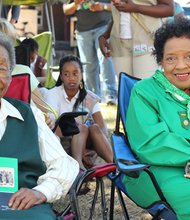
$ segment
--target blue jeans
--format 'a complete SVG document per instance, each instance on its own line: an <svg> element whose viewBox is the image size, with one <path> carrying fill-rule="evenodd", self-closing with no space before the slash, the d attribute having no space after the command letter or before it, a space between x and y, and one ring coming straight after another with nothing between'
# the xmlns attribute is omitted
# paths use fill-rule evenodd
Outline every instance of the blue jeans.
<svg viewBox="0 0 190 220"><path fill-rule="evenodd" d="M117 98L117 89L116 76L114 68L112 61L112 58L105 58L101 52L99 45L98 37L103 33L104 33L107 28L107 25L89 31L81 32L77 32L77 40L80 58L83 63L84 63L83 68L84 66L84 78L87 88L101 97L104 96L107 98L111 97L116 98ZM100 75L101 74L103 81L104 85L101 89Z"/></svg>

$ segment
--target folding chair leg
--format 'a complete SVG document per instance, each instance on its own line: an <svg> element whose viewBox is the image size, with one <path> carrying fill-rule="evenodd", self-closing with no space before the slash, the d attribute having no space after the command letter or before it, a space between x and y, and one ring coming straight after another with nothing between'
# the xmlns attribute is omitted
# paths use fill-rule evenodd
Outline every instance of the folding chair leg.
<svg viewBox="0 0 190 220"><path fill-rule="evenodd" d="M59 216L63 216L64 217L71 209L71 204L68 204L64 210L60 213L59 212Z"/></svg>
<svg viewBox="0 0 190 220"><path fill-rule="evenodd" d="M117 188L119 187L116 187L119 200L121 206L123 211L124 216L126 220L130 220L127 209L125 205L125 204L121 191Z"/></svg>
<svg viewBox="0 0 190 220"><path fill-rule="evenodd" d="M81 220L80 212L78 204L78 200L76 194L72 197L75 199L70 200L71 202L71 208L74 213L75 217L77 220Z"/></svg>
<svg viewBox="0 0 190 220"><path fill-rule="evenodd" d="M114 181L111 181L111 188L110 203L110 207L109 220L113 220L114 207L115 199L115 186Z"/></svg>
<svg viewBox="0 0 190 220"><path fill-rule="evenodd" d="M100 184L97 178L96 179L96 186L94 196L92 203L92 206L91 207L89 220L92 220L92 217L94 213L95 207L95 203L96 205L99 190L100 186Z"/></svg>
<svg viewBox="0 0 190 220"><path fill-rule="evenodd" d="M80 210L79 208L77 194L78 196L78 192L79 192L82 185L81 186L81 182L83 179L83 173L80 173L77 177L75 181L74 182L69 194L70 198L71 209L75 216L75 219L80 220L81 220Z"/></svg>
<svg viewBox="0 0 190 220"><path fill-rule="evenodd" d="M107 210L106 204L105 191L104 182L102 178L99 178L101 190L101 198L102 212L103 220L107 220L108 208Z"/></svg>
<svg viewBox="0 0 190 220"><path fill-rule="evenodd" d="M107 216L108 210L106 206L105 192L104 183L102 178L96 178L96 187L93 200L92 204L91 209L89 220L91 220L93 216L95 208L95 206L96 204L99 191L100 188L101 192L101 205L103 220L107 220Z"/></svg>

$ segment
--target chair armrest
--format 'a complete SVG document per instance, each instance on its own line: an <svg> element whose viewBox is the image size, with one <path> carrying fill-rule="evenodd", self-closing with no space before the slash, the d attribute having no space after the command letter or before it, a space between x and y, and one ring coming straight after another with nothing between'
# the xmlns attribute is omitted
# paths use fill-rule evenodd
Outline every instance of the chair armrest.
<svg viewBox="0 0 190 220"><path fill-rule="evenodd" d="M138 160L135 157L132 151L131 150L129 145L128 145L125 137L124 134L120 133L118 134L112 134L111 141L112 139L112 145L114 156L115 161L117 165L117 169L125 174L133 177L136 178L139 176L138 172L147 168L151 166L150 165L144 164L140 164Z"/></svg>
<svg viewBox="0 0 190 220"><path fill-rule="evenodd" d="M133 164L129 162L132 162L124 159L118 158L116 164L117 162L118 168L118 170L123 172L125 173L133 171L140 171L150 167L150 165L142 164L138 163L140 164Z"/></svg>
<svg viewBox="0 0 190 220"><path fill-rule="evenodd" d="M115 161L117 166L118 171L127 175L134 178L138 178L139 176L139 172L141 171L145 171L149 176L150 177L157 192L162 201L166 201L166 200L162 192L156 179L154 175L149 168L151 166L147 164L140 164L138 160L135 157L128 143L127 142L125 135L122 133L118 133L120 134L112 134L111 141L112 139L112 145L114 156Z"/></svg>

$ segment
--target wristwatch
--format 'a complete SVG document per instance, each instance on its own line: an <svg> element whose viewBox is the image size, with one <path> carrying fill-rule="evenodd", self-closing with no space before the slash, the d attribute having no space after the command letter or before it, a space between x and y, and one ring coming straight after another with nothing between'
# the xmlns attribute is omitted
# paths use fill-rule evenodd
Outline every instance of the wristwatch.
<svg viewBox="0 0 190 220"><path fill-rule="evenodd" d="M104 4L103 8L105 11L109 9L108 8L107 4Z"/></svg>

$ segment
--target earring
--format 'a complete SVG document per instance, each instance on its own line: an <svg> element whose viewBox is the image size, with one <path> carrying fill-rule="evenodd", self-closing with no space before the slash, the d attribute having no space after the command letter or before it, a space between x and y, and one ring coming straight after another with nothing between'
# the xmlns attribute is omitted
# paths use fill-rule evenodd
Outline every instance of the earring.
<svg viewBox="0 0 190 220"><path fill-rule="evenodd" d="M79 86L82 91L83 87L83 82L81 81L79 85Z"/></svg>

